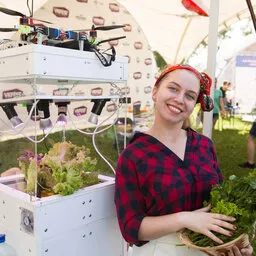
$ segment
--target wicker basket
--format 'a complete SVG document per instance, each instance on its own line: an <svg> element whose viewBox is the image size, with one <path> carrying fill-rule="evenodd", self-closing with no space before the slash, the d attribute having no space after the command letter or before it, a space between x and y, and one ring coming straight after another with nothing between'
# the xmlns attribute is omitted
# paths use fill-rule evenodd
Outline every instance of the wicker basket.
<svg viewBox="0 0 256 256"><path fill-rule="evenodd" d="M227 243L212 247L208 246L209 247L202 247L194 245L188 237L185 231L185 229L183 232L179 232L179 238L182 242L183 243L189 247L197 249L211 256L223 256L227 255L227 251L228 253L232 247L232 246L236 245L239 248L243 248L249 245L250 244L249 237L247 234L241 234L240 236L233 240Z"/></svg>

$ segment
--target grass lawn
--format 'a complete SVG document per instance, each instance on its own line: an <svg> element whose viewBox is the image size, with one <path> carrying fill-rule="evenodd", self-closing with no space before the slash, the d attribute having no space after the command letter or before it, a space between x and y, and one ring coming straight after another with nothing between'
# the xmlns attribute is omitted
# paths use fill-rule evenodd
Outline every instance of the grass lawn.
<svg viewBox="0 0 256 256"><path fill-rule="evenodd" d="M231 122L227 119L228 120L219 120L216 125L213 136L213 140L216 148L217 156L219 163L220 167L225 178L229 177L230 175L243 176L248 174L252 170L238 167L238 164L242 163L247 161L247 136L252 125L247 123L242 122L238 117Z"/></svg>
<svg viewBox="0 0 256 256"><path fill-rule="evenodd" d="M26 137L18 139L0 142L0 173L10 168L14 167L18 167L18 163L17 158L22 154L28 149L34 152L34 143L30 142ZM88 135L88 136L82 134L76 131L70 130L72 131L66 131L66 141L70 141L74 144L79 146L83 145L90 148L91 156L93 158L97 158L98 163L96 167L99 173L107 175L114 176L113 172L107 164L101 158L95 150L92 143L92 136ZM98 149L103 155L110 163L114 168L117 161L118 156L118 152L114 144L114 129L110 127L110 129L101 133L96 136L96 144ZM58 133L51 134L42 142L37 144L38 146L38 153L45 153L57 142L62 142L62 132L56 132ZM37 139L40 140L40 137Z"/></svg>
<svg viewBox="0 0 256 256"><path fill-rule="evenodd" d="M246 161L247 157L246 138L249 132L251 124L242 122L238 117L232 123L229 119L218 121L214 132L213 139L216 148L217 156L222 172L225 178L229 177L230 175L243 176L248 174L252 170L240 168L237 165ZM0 173L12 167L18 166L16 159L27 149L34 150L34 144L30 142L25 138L19 139L0 142ZM96 135L96 144L99 150L112 165L115 168L118 157L118 152L114 144L115 133L113 127L103 133ZM114 176L113 172L107 164L100 158L95 150L94 150L92 142L92 137L84 135L75 131L66 131L66 140L78 145L85 145L91 149L91 157L98 159L97 169L102 174ZM46 153L53 144L62 140L62 133L56 133L48 136L46 140L38 145L38 152ZM255 252L256 250L255 241L253 245ZM196 129L200 132L202 127Z"/></svg>

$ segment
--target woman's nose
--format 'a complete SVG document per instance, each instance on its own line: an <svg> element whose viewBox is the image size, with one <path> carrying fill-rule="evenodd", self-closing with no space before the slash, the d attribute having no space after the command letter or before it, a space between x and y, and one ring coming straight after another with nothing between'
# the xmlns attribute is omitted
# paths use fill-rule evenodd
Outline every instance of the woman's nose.
<svg viewBox="0 0 256 256"><path fill-rule="evenodd" d="M184 103L184 93L180 92L176 95L176 97L175 98L177 102L182 103Z"/></svg>

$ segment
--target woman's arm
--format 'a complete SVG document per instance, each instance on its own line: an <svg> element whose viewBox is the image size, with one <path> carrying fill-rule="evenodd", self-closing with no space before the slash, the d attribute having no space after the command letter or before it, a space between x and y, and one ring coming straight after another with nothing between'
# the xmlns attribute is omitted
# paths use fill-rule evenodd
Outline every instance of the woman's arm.
<svg viewBox="0 0 256 256"><path fill-rule="evenodd" d="M139 231L139 240L147 241L161 237L173 232L176 232L184 228L186 228L198 233L202 233L218 243L223 243L219 238L215 236L212 232L213 231L220 233L227 236L232 236L232 230L237 229L233 224L229 223L236 220L232 217L226 216L226 215L211 213L207 212L210 210L210 206L194 211L188 212L181 212L167 215L163 216L151 217L144 217L141 224Z"/></svg>
<svg viewBox="0 0 256 256"><path fill-rule="evenodd" d="M225 117L226 115L226 110L225 109L223 97L221 97L219 98L220 108L220 112L222 117Z"/></svg>

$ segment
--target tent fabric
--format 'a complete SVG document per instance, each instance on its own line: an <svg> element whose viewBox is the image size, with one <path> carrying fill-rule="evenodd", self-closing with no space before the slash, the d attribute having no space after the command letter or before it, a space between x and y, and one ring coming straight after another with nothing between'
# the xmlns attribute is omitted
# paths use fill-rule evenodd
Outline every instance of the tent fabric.
<svg viewBox="0 0 256 256"><path fill-rule="evenodd" d="M111 3L118 3L125 6L145 34L151 48L157 51L166 59L168 63L180 63L186 56L190 55L193 51L209 33L209 17L201 16L193 12L189 11L183 6L182 2L192 2L205 9L209 10L210 6L210 0L161 0L157 1L153 0L112 0ZM245 0L219 0L219 30L222 30L241 19L251 17ZM28 10L26 4L27 0L1 0L0 5L12 9L28 14ZM0 13L1 25L3 27L15 25L15 20L17 23L17 17L7 15ZM100 5L104 4L103 0L75 0L73 1L59 1L59 6L65 6L68 2L72 7L72 3L83 2L88 4L92 3ZM52 0L34 0L34 8L35 12L39 8L43 8L44 3L54 1ZM254 9L256 9L256 0L250 0ZM12 33L5 33L5 37L9 35ZM94 9L96 15L98 10ZM4 37L1 32L0 37Z"/></svg>
<svg viewBox="0 0 256 256"><path fill-rule="evenodd" d="M162 0L158 1L152 0L143 1L131 0L120 0L120 3L126 7L138 22L148 39L152 49L156 50L171 64L182 62L183 58L191 54L193 51L209 33L209 17L200 16L185 9L180 0ZM241 19L251 17L245 0L219 0L219 32ZM201 0L201 1L205 7L210 8L210 0ZM251 0L254 10L256 9L256 0Z"/></svg>
<svg viewBox="0 0 256 256"><path fill-rule="evenodd" d="M157 76L155 64L151 49L158 51L169 63L179 63L195 49L203 39L207 42L207 36L209 33L209 17L199 15L186 9L182 3L182 0L161 0L157 1L149 0L117 0L34 0L34 17L39 19L48 20L54 24L50 26L62 28L66 30L90 28L93 23L97 26L101 25L126 24L126 28L122 31L118 30L108 31L101 31L97 34L103 39L123 35L123 33L127 36L125 40L117 42L116 49L118 55L125 55L129 57L129 77L127 87L123 86L122 90L132 97L132 108L142 110L142 112L151 110L153 106L151 99L151 89ZM219 30L225 29L240 19L251 17L245 0L220 0ZM28 15L27 0L0 0L0 6L15 10ZM18 25L19 17L11 16L0 12L1 27L11 27ZM17 38L18 33L4 33L0 32L0 38ZM210 7L210 0L194 0L193 2L199 3L209 9ZM86 88L89 94L95 89L102 86L94 85L96 86ZM87 101L86 105L89 115L92 104ZM254 8L256 9L256 0L251 0ZM111 93L111 88L105 88L104 94L108 91ZM25 117L27 115L26 110L22 109ZM80 90L85 90L84 87Z"/></svg>

